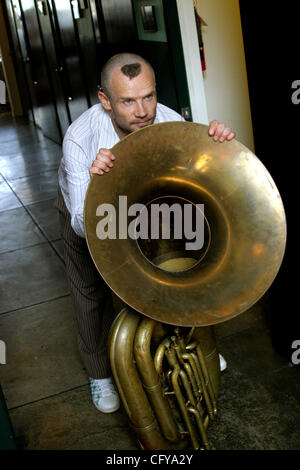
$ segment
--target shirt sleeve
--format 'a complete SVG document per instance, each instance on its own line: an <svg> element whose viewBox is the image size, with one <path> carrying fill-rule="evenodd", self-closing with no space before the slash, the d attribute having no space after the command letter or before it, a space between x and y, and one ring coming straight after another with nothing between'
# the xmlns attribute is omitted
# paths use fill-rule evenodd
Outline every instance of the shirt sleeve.
<svg viewBox="0 0 300 470"><path fill-rule="evenodd" d="M159 123L160 122L182 121L186 121L185 120L180 114L168 107L159 103L158 102L157 109L157 113L155 122Z"/></svg>
<svg viewBox="0 0 300 470"><path fill-rule="evenodd" d="M87 190L90 180L89 167L90 167L88 158L81 146L69 138L64 140L63 145L63 155L66 181L68 196L69 208L71 219L71 226L79 237L85 238L84 221L84 203Z"/></svg>

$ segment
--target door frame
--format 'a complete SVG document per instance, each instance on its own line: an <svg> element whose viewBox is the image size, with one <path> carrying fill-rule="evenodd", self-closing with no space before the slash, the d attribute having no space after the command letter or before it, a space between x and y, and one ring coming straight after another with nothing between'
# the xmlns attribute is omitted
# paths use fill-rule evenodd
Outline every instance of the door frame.
<svg viewBox="0 0 300 470"><path fill-rule="evenodd" d="M192 121L208 125L209 122L203 77L203 75L198 38L195 17L194 4L193 0L176 0L181 36L184 59L185 64L188 87L192 117Z"/></svg>

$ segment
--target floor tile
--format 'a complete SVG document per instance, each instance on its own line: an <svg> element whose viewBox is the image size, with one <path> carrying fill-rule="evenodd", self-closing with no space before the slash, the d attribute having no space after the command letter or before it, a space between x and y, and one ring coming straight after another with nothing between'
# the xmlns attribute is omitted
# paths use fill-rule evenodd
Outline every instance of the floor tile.
<svg viewBox="0 0 300 470"><path fill-rule="evenodd" d="M0 212L0 224L3 236L0 239L0 253L27 247L42 243L47 241L37 226L24 208L18 208L7 211Z"/></svg>
<svg viewBox="0 0 300 470"><path fill-rule="evenodd" d="M0 212L16 208L22 206L21 202L18 199L12 190L9 186L5 181L0 181Z"/></svg>
<svg viewBox="0 0 300 470"><path fill-rule="evenodd" d="M52 243L52 244L60 257L62 258L60 259L64 259L64 244L62 239L58 240L57 240L53 242Z"/></svg>
<svg viewBox="0 0 300 470"><path fill-rule="evenodd" d="M25 118L19 118L15 120L11 116L7 115L0 114L0 142L5 143L13 141L18 141L24 137L26 138L30 136L32 140L38 140L40 135L43 139L43 133Z"/></svg>
<svg viewBox="0 0 300 470"><path fill-rule="evenodd" d="M57 210L54 206L55 199L51 199L26 206L26 208L30 213L36 222L41 228L46 235L49 240L56 240L61 238L59 223L59 215Z"/></svg>
<svg viewBox="0 0 300 470"><path fill-rule="evenodd" d="M64 266L60 259L55 253L48 243L43 244L10 252L0 254L0 282L1 296L0 313L3 313L59 297L68 294L68 289Z"/></svg>
<svg viewBox="0 0 300 470"><path fill-rule="evenodd" d="M104 414L98 411L93 405L90 396L89 385L43 400L9 411L15 433L23 449L30 450L138 450L139 446L122 409L112 414Z"/></svg>
<svg viewBox="0 0 300 470"><path fill-rule="evenodd" d="M233 367L253 377L262 376L279 368L287 366L288 362L284 359L273 349L269 332L264 327L257 325L229 336L218 339L218 348L226 360L229 368Z"/></svg>
<svg viewBox="0 0 300 470"><path fill-rule="evenodd" d="M11 185L13 189L20 199L24 205L28 205L34 203L55 198L57 194L58 180L57 174L57 170L51 170L39 175L21 178L11 181Z"/></svg>
<svg viewBox="0 0 300 470"><path fill-rule="evenodd" d="M207 431L209 440L215 450L298 450L300 439L300 406L293 397L288 397L284 394L278 394L276 398L265 385L258 380L233 368L230 368L221 374L221 387L218 399L218 413L215 420L210 424ZM277 387L280 387L280 373L277 377Z"/></svg>
<svg viewBox="0 0 300 470"><path fill-rule="evenodd" d="M0 171L5 178L9 181L22 177L30 176L42 173L46 171L58 169L61 158L61 150L59 146L48 149L40 149L26 153L13 155L9 158L2 158L0 162Z"/></svg>
<svg viewBox="0 0 300 470"><path fill-rule="evenodd" d="M280 400L283 402L292 397L297 402L300 407L300 370L296 367L291 364L287 365L289 366L277 369L271 373L265 374L263 382L263 387L267 390L274 401L279 402ZM300 449L300 435L299 437L299 451ZM300 425L299 427L299 434L300 432ZM300 419L300 413L299 416Z"/></svg>
<svg viewBox="0 0 300 470"><path fill-rule="evenodd" d="M51 396L87 383L88 379L80 358L77 345L77 331L70 296L47 302L11 313L0 315L0 323L1 339L6 343L6 364L1 366L1 384L9 409Z"/></svg>
<svg viewBox="0 0 300 470"><path fill-rule="evenodd" d="M37 134L33 131L32 133L25 133L22 137L18 137L18 134L15 135L5 136L0 145L0 158L7 158L16 154L20 155L25 152L29 153L37 151L44 148L48 148L49 149L58 147L58 144L46 138L41 134Z"/></svg>

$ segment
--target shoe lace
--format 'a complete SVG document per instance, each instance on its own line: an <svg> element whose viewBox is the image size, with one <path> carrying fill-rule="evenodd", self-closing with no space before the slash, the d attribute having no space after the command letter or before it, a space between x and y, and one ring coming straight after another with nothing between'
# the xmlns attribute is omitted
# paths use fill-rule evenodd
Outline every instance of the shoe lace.
<svg viewBox="0 0 300 470"><path fill-rule="evenodd" d="M116 392L113 384L108 382L103 384L100 384L95 381L91 383L91 388L93 396L97 399L98 398L103 398L117 393Z"/></svg>

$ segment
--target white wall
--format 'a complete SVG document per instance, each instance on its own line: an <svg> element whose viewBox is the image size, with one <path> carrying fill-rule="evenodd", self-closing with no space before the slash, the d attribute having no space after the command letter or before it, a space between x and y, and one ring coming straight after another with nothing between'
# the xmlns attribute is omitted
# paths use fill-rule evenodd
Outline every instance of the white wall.
<svg viewBox="0 0 300 470"><path fill-rule="evenodd" d="M202 27L203 38L206 61L206 69L203 73L205 94L209 121L216 119L229 125L237 134L236 138L254 152L254 145L248 86L239 5L238 0L195 0L200 15L207 25Z"/></svg>

